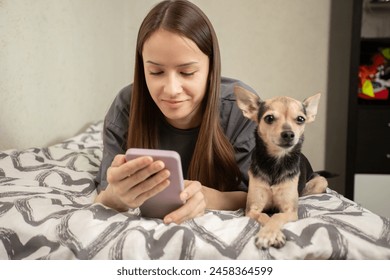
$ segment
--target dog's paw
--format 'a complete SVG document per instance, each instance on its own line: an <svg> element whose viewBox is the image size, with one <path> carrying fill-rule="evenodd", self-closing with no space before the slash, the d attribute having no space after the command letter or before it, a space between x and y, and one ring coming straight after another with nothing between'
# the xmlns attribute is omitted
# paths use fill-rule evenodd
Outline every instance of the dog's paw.
<svg viewBox="0 0 390 280"><path fill-rule="evenodd" d="M268 215L265 213L260 212L256 209L249 209L251 210L247 211L246 216L247 216L255 220L261 224L261 225L265 225L270 219L269 215Z"/></svg>
<svg viewBox="0 0 390 280"><path fill-rule="evenodd" d="M279 230L275 230L267 228L268 227L263 227L257 234L255 239L255 243L258 249L266 249L272 246L276 248L280 248L284 246L286 242L286 238L284 234Z"/></svg>
<svg viewBox="0 0 390 280"><path fill-rule="evenodd" d="M327 179L321 176L316 176L307 182L305 187L302 191L301 196L305 196L314 194L318 194L325 193L328 186L328 182Z"/></svg>

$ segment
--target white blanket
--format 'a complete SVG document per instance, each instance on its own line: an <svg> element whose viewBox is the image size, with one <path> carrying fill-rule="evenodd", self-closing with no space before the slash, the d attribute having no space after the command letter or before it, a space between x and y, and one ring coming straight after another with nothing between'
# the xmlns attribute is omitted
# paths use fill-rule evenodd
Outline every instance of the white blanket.
<svg viewBox="0 0 390 280"><path fill-rule="evenodd" d="M101 121L71 139L47 148L33 148L21 151L11 150L0 152L0 259L258 259L390 259L390 219L374 214L330 189L324 194L304 197L299 199L299 220L285 225L283 230L287 238L286 245L280 249L272 248L265 250L258 250L253 242L260 227L256 222L244 216L244 211L240 209L236 211L209 211L203 216L178 225L164 225L161 220L141 218L138 211L120 213L93 202L96 192L94 179L102 156Z"/></svg>

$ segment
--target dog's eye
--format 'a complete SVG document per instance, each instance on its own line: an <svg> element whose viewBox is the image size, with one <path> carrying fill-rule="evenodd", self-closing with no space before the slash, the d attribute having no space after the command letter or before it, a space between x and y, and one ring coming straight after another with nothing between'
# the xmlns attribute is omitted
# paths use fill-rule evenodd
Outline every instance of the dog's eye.
<svg viewBox="0 0 390 280"><path fill-rule="evenodd" d="M303 124L305 122L305 118L301 116L298 116L297 119L296 118L298 124Z"/></svg>
<svg viewBox="0 0 390 280"><path fill-rule="evenodd" d="M268 115L264 117L264 121L268 124L272 124L274 122L275 118L273 115Z"/></svg>

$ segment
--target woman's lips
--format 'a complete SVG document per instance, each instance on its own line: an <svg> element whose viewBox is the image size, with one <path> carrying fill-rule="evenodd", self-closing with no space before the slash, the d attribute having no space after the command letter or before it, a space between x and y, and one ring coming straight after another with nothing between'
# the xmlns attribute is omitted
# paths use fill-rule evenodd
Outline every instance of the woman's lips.
<svg viewBox="0 0 390 280"><path fill-rule="evenodd" d="M181 104L185 102L185 100L162 100L165 104L171 107L177 107L181 105Z"/></svg>

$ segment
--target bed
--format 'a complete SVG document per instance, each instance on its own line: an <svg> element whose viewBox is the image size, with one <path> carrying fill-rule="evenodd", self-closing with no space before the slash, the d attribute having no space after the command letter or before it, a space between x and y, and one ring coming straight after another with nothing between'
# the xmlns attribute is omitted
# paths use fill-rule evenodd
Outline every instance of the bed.
<svg viewBox="0 0 390 280"><path fill-rule="evenodd" d="M121 259L188 259L248 259L252 260L261 259L390 259L390 219L373 213L329 188L325 194L302 197L299 201L299 220L285 225L283 231L287 238L286 245L280 249L272 248L263 251L256 248L254 241L259 225L244 215L243 208L236 211L207 211L205 215L179 225L164 225L160 219L142 218L137 209L122 214L99 204L92 203L96 194L94 178L97 172L102 155L102 122L89 125L86 130L67 140L49 147L33 148L22 150L9 150L0 152L0 259L102 259L106 260Z"/></svg>

